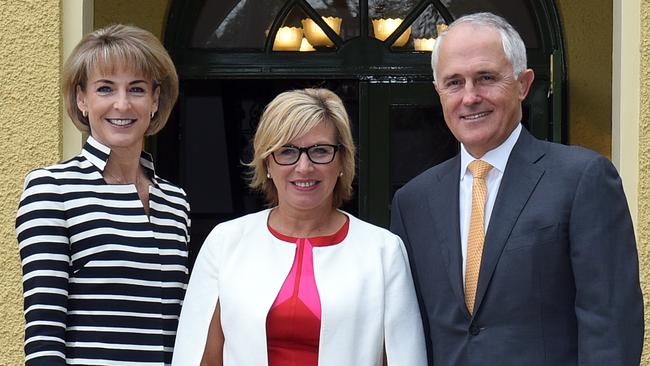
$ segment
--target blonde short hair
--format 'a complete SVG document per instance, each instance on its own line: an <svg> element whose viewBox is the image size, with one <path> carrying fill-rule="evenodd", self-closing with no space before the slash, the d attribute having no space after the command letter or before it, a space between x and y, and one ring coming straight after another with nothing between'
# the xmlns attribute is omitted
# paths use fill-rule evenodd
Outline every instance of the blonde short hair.
<svg viewBox="0 0 650 366"><path fill-rule="evenodd" d="M337 135L337 143L341 145L338 152L342 165L342 174L337 181L333 194L333 206L337 208L352 197L352 183L355 173L355 148L350 126L349 118L342 101L335 93L326 89L309 89L286 91L276 97L265 107L253 141L254 153L253 160L247 164L251 170L250 187L264 193L269 206L274 206L278 204L278 196L276 187L271 180L266 177L268 172L266 160L273 152L294 139L302 137L319 124L324 123L330 123L335 127Z"/></svg>
<svg viewBox="0 0 650 366"><path fill-rule="evenodd" d="M160 87L158 110L155 114L145 135L153 135L162 129L165 125L178 96L178 79L174 65L169 55L158 39L150 32L134 26L118 24L105 27L97 30L84 36L65 62L63 73L63 92L66 110L72 121L79 130L86 133L90 132L89 122L77 105L77 87L85 91L89 75L97 68L101 72L109 74L123 68L152 79L155 87Z"/></svg>

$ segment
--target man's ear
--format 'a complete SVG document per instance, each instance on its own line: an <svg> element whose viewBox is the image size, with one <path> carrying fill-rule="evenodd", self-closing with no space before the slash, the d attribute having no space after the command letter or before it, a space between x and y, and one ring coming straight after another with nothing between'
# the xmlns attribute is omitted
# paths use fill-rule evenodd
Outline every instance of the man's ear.
<svg viewBox="0 0 650 366"><path fill-rule="evenodd" d="M519 76L518 81L520 89L519 92L519 100L522 101L524 100L529 92L531 87L534 80L534 71L531 69L525 69Z"/></svg>

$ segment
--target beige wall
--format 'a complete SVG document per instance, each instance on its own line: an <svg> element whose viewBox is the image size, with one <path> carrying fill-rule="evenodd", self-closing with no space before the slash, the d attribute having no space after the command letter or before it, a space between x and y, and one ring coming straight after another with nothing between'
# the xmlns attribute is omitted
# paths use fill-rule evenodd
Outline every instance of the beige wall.
<svg viewBox="0 0 650 366"><path fill-rule="evenodd" d="M563 28L568 71L569 131L569 143L584 146L597 151L606 156L611 156L611 116L612 106L611 102L612 68L612 0L558 0L557 2Z"/></svg>
<svg viewBox="0 0 650 366"><path fill-rule="evenodd" d="M162 40L169 4L169 0L140 0L136 1L128 0L95 0L94 4L95 8L95 28L99 28L114 23L121 23L135 25L147 30L151 32Z"/></svg>
<svg viewBox="0 0 650 366"><path fill-rule="evenodd" d="M62 3L62 45L63 49L62 54L62 60L66 60L83 36L92 30L93 14L93 0L64 0ZM64 104L62 102L62 114L63 118L62 127L63 144L62 159L67 160L77 155L81 149L85 140L85 136L77 128L67 114Z"/></svg>
<svg viewBox="0 0 650 366"><path fill-rule="evenodd" d="M32 168L59 161L61 153L61 112L59 92L60 79L61 15L59 0L0 0L0 74L2 78L0 85L1 102L0 108L0 192L0 270L2 277L0 284L0 320L0 363L4 365L21 365L23 357L22 344L23 329L21 273L14 228L14 219L24 176Z"/></svg>
<svg viewBox="0 0 650 366"><path fill-rule="evenodd" d="M612 160L618 169L623 180L623 184L634 222L638 222L639 145L640 73L640 19L640 3L635 1L621 2L616 1L613 7L614 18L613 31L614 42L613 46L612 119Z"/></svg>
<svg viewBox="0 0 650 366"><path fill-rule="evenodd" d="M650 105L647 101L650 101L650 2L641 0L640 4L641 28L641 55L640 76L641 82L639 144L639 200L638 205L639 209L637 229L639 242L638 244L641 264L642 282L645 298L646 320L646 339L644 356L642 365L650 365L650 263L650 177L643 172L650 172Z"/></svg>

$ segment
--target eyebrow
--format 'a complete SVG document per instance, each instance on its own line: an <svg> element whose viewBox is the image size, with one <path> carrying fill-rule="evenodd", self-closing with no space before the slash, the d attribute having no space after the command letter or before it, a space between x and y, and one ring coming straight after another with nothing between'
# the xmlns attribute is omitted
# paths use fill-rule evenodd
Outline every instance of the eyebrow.
<svg viewBox="0 0 650 366"><path fill-rule="evenodd" d="M478 76L489 75L493 75L497 74L496 72L488 70L480 70L476 72L475 72L473 77ZM464 78L461 74L456 73L449 76L445 76L442 80L444 82L448 81L453 79Z"/></svg>
<svg viewBox="0 0 650 366"><path fill-rule="evenodd" d="M94 80L93 84L105 83L106 84L114 84L116 83L111 80L107 79L99 79L95 81ZM139 80L134 80L128 83L130 85L142 83L148 84L149 83L145 80L141 80L137 79Z"/></svg>
<svg viewBox="0 0 650 366"><path fill-rule="evenodd" d="M450 76L446 76L440 80L444 83L448 81L453 79L457 79L461 77L461 75L457 73L456 74L448 75Z"/></svg>
<svg viewBox="0 0 650 366"><path fill-rule="evenodd" d="M329 145L336 145L336 143L330 142L319 142L314 144L306 146L299 146L292 144L288 143L281 146L283 147L287 147L304 148L308 148L316 146Z"/></svg>

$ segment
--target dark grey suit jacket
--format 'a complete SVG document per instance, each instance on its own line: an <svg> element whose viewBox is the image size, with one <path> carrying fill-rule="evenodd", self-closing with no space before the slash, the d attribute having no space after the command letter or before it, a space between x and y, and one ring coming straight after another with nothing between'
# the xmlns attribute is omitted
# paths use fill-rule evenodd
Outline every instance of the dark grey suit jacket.
<svg viewBox="0 0 650 366"><path fill-rule="evenodd" d="M459 225L459 198L460 156L455 157L424 172L398 191L393 200L391 229L403 239L408 251L427 337L430 364L437 366L488 366L639 365L643 339L643 302L640 288L637 252L632 223L619 175L608 159L589 150L537 140L524 129L511 153L499 189L486 233L474 314L469 313L464 302L461 245Z"/></svg>

